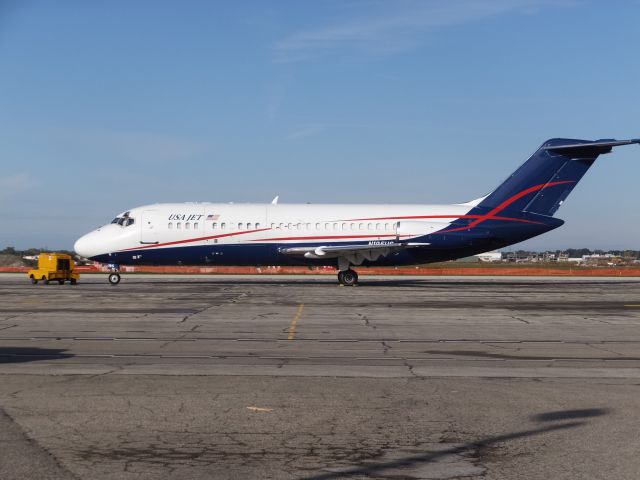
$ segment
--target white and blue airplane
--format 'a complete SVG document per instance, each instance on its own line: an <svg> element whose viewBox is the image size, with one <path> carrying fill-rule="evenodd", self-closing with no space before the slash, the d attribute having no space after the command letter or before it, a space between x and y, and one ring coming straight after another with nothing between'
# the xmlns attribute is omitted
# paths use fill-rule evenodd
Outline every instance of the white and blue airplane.
<svg viewBox="0 0 640 480"><path fill-rule="evenodd" d="M565 222L553 216L569 194L599 155L608 153L616 146L640 143L640 139L620 140L605 139L593 141L558 138L547 141L521 166L490 194L469 202L449 205L337 204L278 204L276 199L270 204L186 203L156 204L134 208L120 214L111 222L81 237L73 248L82 257L115 266L108 280L114 285L120 282L119 265L312 265L337 267L340 285L356 285L358 277L352 266L423 264L459 258L490 251L520 242L559 227Z"/></svg>

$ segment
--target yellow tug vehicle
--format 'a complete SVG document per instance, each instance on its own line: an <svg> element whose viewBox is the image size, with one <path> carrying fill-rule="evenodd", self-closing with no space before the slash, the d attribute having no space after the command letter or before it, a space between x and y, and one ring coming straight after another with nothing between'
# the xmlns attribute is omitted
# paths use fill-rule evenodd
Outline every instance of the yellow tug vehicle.
<svg viewBox="0 0 640 480"><path fill-rule="evenodd" d="M57 281L61 285L68 281L71 285L75 285L80 277L80 274L75 272L75 263L72 257L67 254L42 252L38 257L38 268L30 270L28 274L32 284L36 284L41 280L44 284L48 284L53 281Z"/></svg>

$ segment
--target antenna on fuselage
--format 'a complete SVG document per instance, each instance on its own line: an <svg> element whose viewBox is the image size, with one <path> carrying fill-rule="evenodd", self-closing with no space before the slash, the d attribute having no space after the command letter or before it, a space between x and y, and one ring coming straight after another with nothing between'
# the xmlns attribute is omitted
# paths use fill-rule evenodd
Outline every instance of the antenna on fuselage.
<svg viewBox="0 0 640 480"><path fill-rule="evenodd" d="M271 202L271 204L278 204L279 196L278 194L277 196L275 196Z"/></svg>

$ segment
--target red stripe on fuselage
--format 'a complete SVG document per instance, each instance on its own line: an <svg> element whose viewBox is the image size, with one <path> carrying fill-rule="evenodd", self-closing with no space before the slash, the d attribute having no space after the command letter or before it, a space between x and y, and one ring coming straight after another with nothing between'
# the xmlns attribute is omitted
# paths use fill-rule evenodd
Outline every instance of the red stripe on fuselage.
<svg viewBox="0 0 640 480"><path fill-rule="evenodd" d="M506 200L485 215L436 215L414 216L390 217L379 217L344 220L339 221L391 220L403 219L434 218L476 219L467 226L441 231L438 233L445 233L466 230L474 227L487 220L497 220L512 221L536 224L545 224L542 222L537 222L518 218L497 216L496 214L503 210L511 204L524 196L547 187L570 183L575 183L572 181L558 181L545 184L536 185L522 191ZM201 241L272 230L271 228L265 228L240 232L234 232L210 236L200 237L189 239L142 246L125 249L119 251L128 251L161 247ZM270 238L250 240L254 242L265 241L308 240L366 238L395 237L398 235L351 235L341 236L287 237ZM412 235L400 235L406 237Z"/></svg>
<svg viewBox="0 0 640 480"><path fill-rule="evenodd" d="M448 233L457 231L468 230L488 220L499 219L496 214L503 210L516 201L529 194L543 189L548 187L570 183L576 183L573 181L559 181L555 182L551 182L544 184L535 185L524 190L504 201L486 214L481 216L466 226L447 230L440 231L439 233Z"/></svg>
<svg viewBox="0 0 640 480"><path fill-rule="evenodd" d="M228 233L210 236L201 237L183 240L168 242L157 244L148 245L125 249L120 251L127 251L145 249L154 248L172 245L188 243L220 238L239 235L265 231L272 230L269 228L263 228L265 229L260 229L237 232Z"/></svg>
<svg viewBox="0 0 640 480"><path fill-rule="evenodd" d="M335 220L344 222L351 221L396 220L426 219L439 219L443 218L464 219L479 219L485 217L482 215L416 215L412 216L403 216L383 217L361 218L353 219ZM521 222L521 223L544 224L543 222L539 222L520 218L498 216L494 216L493 219L497 220Z"/></svg>

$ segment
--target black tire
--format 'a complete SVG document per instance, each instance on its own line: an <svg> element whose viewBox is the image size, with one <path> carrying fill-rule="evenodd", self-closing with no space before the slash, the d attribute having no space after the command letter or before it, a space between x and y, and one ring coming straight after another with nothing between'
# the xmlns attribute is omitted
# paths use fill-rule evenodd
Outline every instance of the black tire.
<svg viewBox="0 0 640 480"><path fill-rule="evenodd" d="M58 282L61 286L62 285L66 282L63 280L58 280Z"/></svg>
<svg viewBox="0 0 640 480"><path fill-rule="evenodd" d="M71 279L70 281L70 285L75 285L77 284L77 280L75 279Z"/></svg>
<svg viewBox="0 0 640 480"><path fill-rule="evenodd" d="M120 281L121 279L120 274L116 273L112 273L108 275L108 280L111 285L117 285Z"/></svg>
<svg viewBox="0 0 640 480"><path fill-rule="evenodd" d="M50 282L44 275L41 280L42 280L45 285L48 285Z"/></svg>
<svg viewBox="0 0 640 480"><path fill-rule="evenodd" d="M355 286L358 282L358 276L356 272L350 269L348 270L339 272L338 279L341 285L348 286Z"/></svg>
<svg viewBox="0 0 640 480"><path fill-rule="evenodd" d="M31 276L30 277L31 284L35 284L34 285L38 283L38 281L33 275Z"/></svg>

